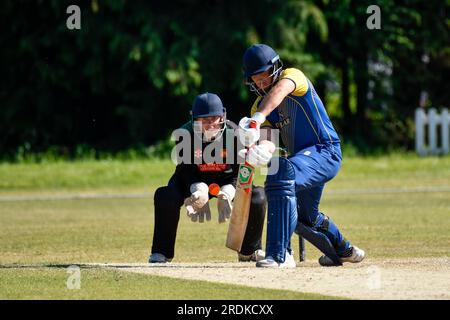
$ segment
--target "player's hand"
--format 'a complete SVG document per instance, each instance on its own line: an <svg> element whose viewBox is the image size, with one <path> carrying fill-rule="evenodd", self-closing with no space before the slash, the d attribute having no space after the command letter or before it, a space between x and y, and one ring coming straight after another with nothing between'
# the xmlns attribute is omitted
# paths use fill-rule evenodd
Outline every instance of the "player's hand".
<svg viewBox="0 0 450 320"><path fill-rule="evenodd" d="M192 222L197 222L203 223L206 219L206 221L210 221L211 219L211 213L209 203L208 201L204 206L196 210L189 206L186 206L188 216L190 217Z"/></svg>
<svg viewBox="0 0 450 320"><path fill-rule="evenodd" d="M217 196L218 200L217 204L218 206L218 214L219 212L218 219L219 223L221 223L225 222L230 218L232 210L232 201L234 198L236 190L234 186L230 184L228 184L221 187L220 191Z"/></svg>
<svg viewBox="0 0 450 320"><path fill-rule="evenodd" d="M239 123L238 134L240 141L243 145L247 147L255 143L259 140L260 136L260 130L258 125L256 123L256 128L251 128L250 125L252 119L247 117L245 117L241 119Z"/></svg>
<svg viewBox="0 0 450 320"><path fill-rule="evenodd" d="M265 144L261 144L259 145L255 145L251 147L247 150L242 150L239 152L241 155L246 152L246 161L251 165L256 168L256 167L260 167L268 164L268 163L272 157L273 151L272 153L270 149L271 149L269 145Z"/></svg>
<svg viewBox="0 0 450 320"><path fill-rule="evenodd" d="M188 217L194 222L198 221L203 223L206 218L207 221L211 220L211 215L209 206L208 202L209 198L208 193L208 185L202 182L193 183L190 187L191 196L185 199L184 204L186 208Z"/></svg>
<svg viewBox="0 0 450 320"><path fill-rule="evenodd" d="M243 145L247 147L252 145L258 141L260 137L260 128L261 124L265 122L265 117L261 112L256 112L251 118L245 117L241 119L239 123L238 134L240 141Z"/></svg>

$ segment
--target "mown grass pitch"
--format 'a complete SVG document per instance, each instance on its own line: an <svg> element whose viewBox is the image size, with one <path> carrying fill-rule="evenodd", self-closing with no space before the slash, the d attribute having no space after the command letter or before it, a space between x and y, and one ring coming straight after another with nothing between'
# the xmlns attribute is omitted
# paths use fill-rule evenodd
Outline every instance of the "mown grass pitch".
<svg viewBox="0 0 450 320"><path fill-rule="evenodd" d="M66 288L66 265L94 262L146 262L150 250L153 228L153 200L151 195L157 187L166 183L175 166L169 161L153 161L110 161L62 162L38 164L0 164L0 277L0 298L13 299L31 298L36 299L94 299L98 298L151 299L283 299L325 298L321 296L287 291L258 289L258 296L252 288L126 273L112 270L82 269L82 290L70 290ZM344 159L343 167L338 176L327 185L320 209L333 218L352 242L365 249L369 257L378 258L449 257L450 246L450 157L418 158L414 154L373 158L354 158ZM202 224L191 223L182 210L178 233L175 262L235 262L237 256L224 246L227 225L218 225L215 205L212 205L213 221ZM36 200L40 197L54 197L75 194L145 194L147 198L125 199ZM307 260L318 259L319 252L307 244ZM13 200L18 197L36 198L32 200ZM262 184L262 177L258 177L257 182Z"/></svg>

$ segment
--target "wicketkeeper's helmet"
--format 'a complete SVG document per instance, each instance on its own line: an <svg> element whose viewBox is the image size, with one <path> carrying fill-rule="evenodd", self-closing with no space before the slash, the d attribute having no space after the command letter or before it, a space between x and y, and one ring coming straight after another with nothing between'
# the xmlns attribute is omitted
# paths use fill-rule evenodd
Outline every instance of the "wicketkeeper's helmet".
<svg viewBox="0 0 450 320"><path fill-rule="evenodd" d="M218 95L211 93L206 92L197 96L194 101L191 112L193 128L194 132L197 136L202 138L202 140L207 142L218 139L223 133L225 129L226 119L226 109ZM215 132L203 132L202 128L201 123L195 120L208 117L212 117L217 116L223 117L219 124L221 128L213 131Z"/></svg>

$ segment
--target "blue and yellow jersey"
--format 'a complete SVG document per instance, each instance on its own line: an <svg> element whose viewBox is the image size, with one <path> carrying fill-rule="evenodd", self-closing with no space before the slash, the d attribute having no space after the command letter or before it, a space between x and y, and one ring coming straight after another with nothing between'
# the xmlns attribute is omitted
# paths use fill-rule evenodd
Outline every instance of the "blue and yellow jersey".
<svg viewBox="0 0 450 320"><path fill-rule="evenodd" d="M295 85L294 91L287 96L278 107L271 112L262 126L269 126L280 130L280 135L283 143L290 153L295 153L309 146L328 143L339 142L339 137L330 120L323 104L316 92L312 84L300 70L293 68L289 68L282 71L280 79L290 79ZM254 103L251 110L251 116L256 112L262 98L258 97Z"/></svg>

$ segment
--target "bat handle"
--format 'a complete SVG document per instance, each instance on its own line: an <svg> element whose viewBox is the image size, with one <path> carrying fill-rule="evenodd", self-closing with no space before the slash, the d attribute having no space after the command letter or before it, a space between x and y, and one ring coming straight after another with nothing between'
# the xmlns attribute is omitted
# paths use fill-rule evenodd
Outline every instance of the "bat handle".
<svg viewBox="0 0 450 320"><path fill-rule="evenodd" d="M241 150L238 153L239 156L245 159L245 165L249 166L253 168L254 167L250 164L248 162L246 158L246 154L251 147L253 147L254 144L253 144ZM251 120L249 124L249 128L256 129L258 128L257 123L255 120Z"/></svg>
<svg viewBox="0 0 450 320"><path fill-rule="evenodd" d="M257 129L257 122L255 120L251 120L249 124L249 128L256 129Z"/></svg>

